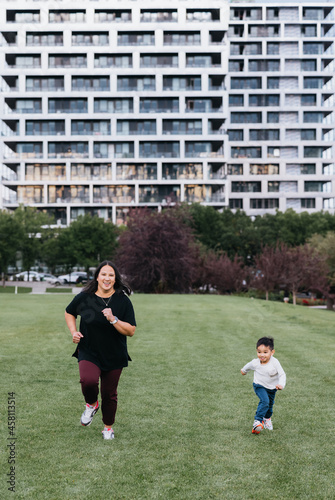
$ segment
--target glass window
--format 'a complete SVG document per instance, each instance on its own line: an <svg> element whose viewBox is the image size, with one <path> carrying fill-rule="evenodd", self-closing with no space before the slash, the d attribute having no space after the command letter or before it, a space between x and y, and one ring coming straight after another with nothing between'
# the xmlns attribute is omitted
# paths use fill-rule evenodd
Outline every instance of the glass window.
<svg viewBox="0 0 335 500"><path fill-rule="evenodd" d="M236 95L230 94L229 97L229 106L232 107L237 107L244 106L244 95Z"/></svg>

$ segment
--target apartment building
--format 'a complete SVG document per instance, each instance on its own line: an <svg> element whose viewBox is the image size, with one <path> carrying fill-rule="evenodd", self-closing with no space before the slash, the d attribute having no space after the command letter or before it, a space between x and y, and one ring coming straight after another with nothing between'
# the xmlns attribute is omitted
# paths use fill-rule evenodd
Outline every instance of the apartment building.
<svg viewBox="0 0 335 500"><path fill-rule="evenodd" d="M51 214L59 224L68 224L82 214L91 213L119 224L124 223L130 207L147 206L155 210L174 202L199 202L221 210L228 207L256 215L292 208L297 211L334 210L335 189L334 130L334 3L329 1L247 1L209 0L205 6L198 0L172 0L166 9L154 0L135 1L81 0L66 1L6 0L0 10L0 146L1 181L0 208L14 209L22 204L35 206Z"/></svg>

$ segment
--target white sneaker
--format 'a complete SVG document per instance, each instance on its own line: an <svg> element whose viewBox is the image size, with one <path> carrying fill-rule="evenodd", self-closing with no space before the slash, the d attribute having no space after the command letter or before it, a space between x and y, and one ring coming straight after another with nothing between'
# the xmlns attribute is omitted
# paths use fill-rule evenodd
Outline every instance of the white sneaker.
<svg viewBox="0 0 335 500"><path fill-rule="evenodd" d="M269 430L273 430L273 425L271 419L271 417L267 419L265 417L263 421L264 428Z"/></svg>
<svg viewBox="0 0 335 500"><path fill-rule="evenodd" d="M97 402L96 406L94 406L87 404L86 405L85 411L83 413L81 417L81 423L83 426L87 426L91 424L94 416L98 410L99 408L99 403Z"/></svg>
<svg viewBox="0 0 335 500"><path fill-rule="evenodd" d="M252 432L252 433L259 434L263 429L263 423L257 420L255 420L253 425Z"/></svg>
<svg viewBox="0 0 335 500"><path fill-rule="evenodd" d="M112 428L104 428L103 432L102 430L103 439L108 440L114 439L114 432Z"/></svg>

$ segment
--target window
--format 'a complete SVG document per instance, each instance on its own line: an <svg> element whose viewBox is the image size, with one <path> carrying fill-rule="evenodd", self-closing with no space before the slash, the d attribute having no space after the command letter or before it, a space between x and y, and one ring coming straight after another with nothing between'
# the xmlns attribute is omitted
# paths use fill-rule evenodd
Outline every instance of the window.
<svg viewBox="0 0 335 500"><path fill-rule="evenodd" d="M218 9L187 9L186 14L186 20L189 22L211 22L220 21L220 10Z"/></svg>
<svg viewBox="0 0 335 500"><path fill-rule="evenodd" d="M191 90L201 90L201 75L191 75L189 76L163 76L163 90L172 90L176 91Z"/></svg>
<svg viewBox="0 0 335 500"><path fill-rule="evenodd" d="M262 119L262 114L259 112L231 112L231 123L261 123Z"/></svg>
<svg viewBox="0 0 335 500"><path fill-rule="evenodd" d="M133 113L133 99L129 98L111 98L107 99L101 98L95 98L94 101L94 113Z"/></svg>
<svg viewBox="0 0 335 500"><path fill-rule="evenodd" d="M137 91L156 90L156 83L155 76L117 76L117 91Z"/></svg>
<svg viewBox="0 0 335 500"><path fill-rule="evenodd" d="M146 98L142 97L144 98L140 98L140 113L144 113L179 112L179 98Z"/></svg>
<svg viewBox="0 0 335 500"><path fill-rule="evenodd" d="M108 32L72 32L72 45L85 46L94 46L109 45L109 36Z"/></svg>
<svg viewBox="0 0 335 500"><path fill-rule="evenodd" d="M231 80L231 89L261 89L261 78L258 77L254 78L240 78L232 77Z"/></svg>
<svg viewBox="0 0 335 500"><path fill-rule="evenodd" d="M316 71L317 69L317 61L314 59L303 59L301 62L301 67L302 71Z"/></svg>
<svg viewBox="0 0 335 500"><path fill-rule="evenodd" d="M261 192L261 182L247 182L239 181L241 182L236 182L232 181L231 188L232 192Z"/></svg>
<svg viewBox="0 0 335 500"><path fill-rule="evenodd" d="M38 10L7 10L6 15L6 21L9 23L36 23L40 22L40 11Z"/></svg>
<svg viewBox="0 0 335 500"><path fill-rule="evenodd" d="M304 42L303 45L303 53L304 55L319 54L323 54L325 49L323 43L313 42Z"/></svg>
<svg viewBox="0 0 335 500"><path fill-rule="evenodd" d="M26 129L25 133L28 137L28 135L65 135L65 120L41 120L37 121L33 120L26 120Z"/></svg>
<svg viewBox="0 0 335 500"><path fill-rule="evenodd" d="M26 91L30 92L41 91L64 91L64 77L40 77L36 76L32 77L28 76L26 78Z"/></svg>
<svg viewBox="0 0 335 500"><path fill-rule="evenodd" d="M155 141L150 142L140 142L139 147L139 156L142 158L161 157L159 158L179 157L179 142Z"/></svg>
<svg viewBox="0 0 335 500"><path fill-rule="evenodd" d="M117 120L117 135L132 135L136 134L143 135L156 135L156 120Z"/></svg>
<svg viewBox="0 0 335 500"><path fill-rule="evenodd" d="M240 107L244 106L244 95L236 95L230 94L229 97L229 106L232 107Z"/></svg>
<svg viewBox="0 0 335 500"><path fill-rule="evenodd" d="M194 134L202 134L202 120L163 120L163 134L183 134L187 135Z"/></svg>
<svg viewBox="0 0 335 500"><path fill-rule="evenodd" d="M186 45L200 45L201 39L200 31L188 32L180 32L164 31L163 40L164 45L171 45L175 46Z"/></svg>
<svg viewBox="0 0 335 500"><path fill-rule="evenodd" d="M316 140L316 130L314 129L302 129L301 132L301 140L305 140L309 141L312 140Z"/></svg>
<svg viewBox="0 0 335 500"><path fill-rule="evenodd" d="M228 164L227 167L227 175L243 175L243 164Z"/></svg>
<svg viewBox="0 0 335 500"><path fill-rule="evenodd" d="M281 105L280 104L280 95L278 94L255 94L257 95L250 94L249 97L249 106L260 107L268 106L272 107Z"/></svg>
<svg viewBox="0 0 335 500"><path fill-rule="evenodd" d="M186 67L220 67L221 65L221 54L207 54L203 53L201 54L186 54Z"/></svg>
<svg viewBox="0 0 335 500"><path fill-rule="evenodd" d="M63 46L63 32L26 32L26 46Z"/></svg>
<svg viewBox="0 0 335 500"><path fill-rule="evenodd" d="M276 199L250 199L250 209L274 209L279 208L279 199L275 198Z"/></svg>
<svg viewBox="0 0 335 500"><path fill-rule="evenodd" d="M231 156L234 158L261 158L261 148L259 147L232 147L231 150Z"/></svg>
<svg viewBox="0 0 335 500"><path fill-rule="evenodd" d="M253 141L264 141L275 140L275 141L280 139L280 133L279 129L251 129L249 132L249 139Z"/></svg>
<svg viewBox="0 0 335 500"><path fill-rule="evenodd" d="M314 209L316 205L315 198L302 198L301 201L301 208L310 209Z"/></svg>
<svg viewBox="0 0 335 500"><path fill-rule="evenodd" d="M172 67L177 68L178 66L178 54L140 54L140 67L146 68L159 67L168 67L168 68Z"/></svg>
<svg viewBox="0 0 335 500"><path fill-rule="evenodd" d="M120 163L122 164L117 164L116 169L116 180L157 180L157 163L142 163L138 164Z"/></svg>
<svg viewBox="0 0 335 500"><path fill-rule="evenodd" d="M112 170L111 163L71 163L71 180L91 180L95 179L102 180L112 180Z"/></svg>
<svg viewBox="0 0 335 500"><path fill-rule="evenodd" d="M49 10L49 22L52 23L66 23L68 22L73 23L77 23L86 22L86 14L85 10Z"/></svg>
<svg viewBox="0 0 335 500"><path fill-rule="evenodd" d="M54 98L50 98L48 102L48 113L61 113L63 112L68 113L87 113L87 99L75 99L77 98L70 99Z"/></svg>
<svg viewBox="0 0 335 500"><path fill-rule="evenodd" d="M322 89L325 83L324 80L324 78L308 77L304 77L304 87L305 89L316 88Z"/></svg>
<svg viewBox="0 0 335 500"><path fill-rule="evenodd" d="M109 76L72 76L72 90L81 91L106 91L110 90L110 83Z"/></svg>
<svg viewBox="0 0 335 500"><path fill-rule="evenodd" d="M130 9L123 9L125 10L117 9L112 10L100 9L95 9L94 22L99 23L122 22L130 22L132 19L132 14Z"/></svg>
<svg viewBox="0 0 335 500"><path fill-rule="evenodd" d="M86 54L74 54L70 55L64 54L54 54L49 56L49 68L87 68L87 58Z"/></svg>
<svg viewBox="0 0 335 500"><path fill-rule="evenodd" d="M316 95L314 94L302 94L301 97L301 105L304 106L315 106L316 104Z"/></svg>
<svg viewBox="0 0 335 500"><path fill-rule="evenodd" d="M331 192L332 190L332 183L329 181L324 181L326 182L320 181L305 181L304 185L305 185L304 191L307 192Z"/></svg>
<svg viewBox="0 0 335 500"><path fill-rule="evenodd" d="M82 157L84 158L88 157L88 142L48 142L48 158L72 157L74 158L78 157Z"/></svg>
<svg viewBox="0 0 335 500"><path fill-rule="evenodd" d="M178 22L178 14L176 9L157 9L153 10L149 9L141 9L140 14L140 21L143 22Z"/></svg>
<svg viewBox="0 0 335 500"><path fill-rule="evenodd" d="M243 132L245 131L241 130L228 130L228 135L229 141L243 141L244 134Z"/></svg>
<svg viewBox="0 0 335 500"><path fill-rule="evenodd" d="M109 120L71 120L71 135L110 135L111 131L111 126Z"/></svg>
<svg viewBox="0 0 335 500"><path fill-rule="evenodd" d="M304 112L303 117L303 122L306 123L322 123L323 121L323 113L321 112Z"/></svg>
<svg viewBox="0 0 335 500"><path fill-rule="evenodd" d="M203 179L202 163L162 163L162 179L166 180L173 179Z"/></svg>
<svg viewBox="0 0 335 500"><path fill-rule="evenodd" d="M94 68L108 68L112 67L125 68L132 68L132 54L95 54L94 59Z"/></svg>
<svg viewBox="0 0 335 500"><path fill-rule="evenodd" d="M277 164L250 164L250 174L253 175L278 175L279 173L279 165Z"/></svg>
<svg viewBox="0 0 335 500"><path fill-rule="evenodd" d="M145 46L155 45L155 35L154 31L150 32L118 32L117 39L117 45L121 46L125 46L129 45L130 46L134 45Z"/></svg>
<svg viewBox="0 0 335 500"><path fill-rule="evenodd" d="M242 210L243 208L243 199L230 199L229 202L229 208L231 209L235 209Z"/></svg>

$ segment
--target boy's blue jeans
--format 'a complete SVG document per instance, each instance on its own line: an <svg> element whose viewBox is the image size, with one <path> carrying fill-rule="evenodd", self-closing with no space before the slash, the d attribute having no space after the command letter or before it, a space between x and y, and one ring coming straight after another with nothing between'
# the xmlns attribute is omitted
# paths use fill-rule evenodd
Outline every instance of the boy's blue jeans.
<svg viewBox="0 0 335 500"><path fill-rule="evenodd" d="M275 396L277 389L268 389L261 385L253 383L253 387L256 394L260 400L257 408L255 416L255 420L262 422L265 418L270 418L272 415Z"/></svg>

